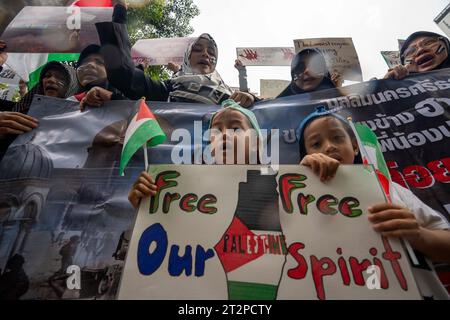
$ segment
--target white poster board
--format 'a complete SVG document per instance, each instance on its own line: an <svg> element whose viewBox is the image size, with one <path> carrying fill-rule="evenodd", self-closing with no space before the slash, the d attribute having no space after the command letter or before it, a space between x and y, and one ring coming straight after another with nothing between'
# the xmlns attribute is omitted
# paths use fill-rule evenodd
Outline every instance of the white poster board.
<svg viewBox="0 0 450 320"><path fill-rule="evenodd" d="M290 47L240 47L236 48L237 58L242 61L243 65L248 66L290 66L293 58L295 54L294 48Z"/></svg>
<svg viewBox="0 0 450 320"><path fill-rule="evenodd" d="M352 40L352 38L316 38L314 39L300 39L294 40L294 45L296 53L306 48L314 48L320 50L324 55L330 72L337 72L342 75L344 80L357 81L363 81L361 68L358 56Z"/></svg>
<svg viewBox="0 0 450 320"><path fill-rule="evenodd" d="M444 10L434 19L435 22L440 28L447 36L448 37L450 37L450 4L448 4Z"/></svg>
<svg viewBox="0 0 450 320"><path fill-rule="evenodd" d="M260 79L260 93L261 98L266 99L274 98L278 96L290 83L291 82L287 80L271 79Z"/></svg>
<svg viewBox="0 0 450 320"><path fill-rule="evenodd" d="M281 166L278 172L267 174L267 170L261 171L261 166L234 166L151 165L150 173L155 179L159 192L155 197L143 200L136 221L120 286L119 299L421 299L401 244L395 240L384 240L374 231L367 218L367 206L384 201L384 196L372 168L360 165L340 167L335 178L330 183L322 183L308 168L292 165ZM381 271L379 275L367 269L371 265L379 266ZM379 280L379 289L371 289L373 277Z"/></svg>
<svg viewBox="0 0 450 320"><path fill-rule="evenodd" d="M280 205L281 224L289 250L278 293L278 299L380 299L384 300L403 299L420 299L420 295L412 275L407 256L398 240L382 238L373 228L367 217L367 208L376 203L385 202L385 197L371 167L341 165L334 179L322 184L308 168L303 169L300 174L292 174L289 169L281 168L279 175L287 175L278 186L286 186L285 191L280 191L280 199L287 198L284 205ZM374 274L377 274L379 288L373 286ZM377 266L379 271L368 269L368 266ZM316 205L305 205L309 202Z"/></svg>
<svg viewBox="0 0 450 320"><path fill-rule="evenodd" d="M183 62L185 52L188 47L196 38L190 37L182 37L178 38L169 38L147 39L138 40L132 48L131 51L132 60L137 64L143 64L144 66L157 65L166 65L170 62L181 65Z"/></svg>

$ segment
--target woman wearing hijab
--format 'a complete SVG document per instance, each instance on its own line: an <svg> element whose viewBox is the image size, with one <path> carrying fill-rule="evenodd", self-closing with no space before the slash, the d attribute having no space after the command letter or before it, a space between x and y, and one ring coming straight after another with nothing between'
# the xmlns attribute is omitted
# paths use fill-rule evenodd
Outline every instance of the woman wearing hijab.
<svg viewBox="0 0 450 320"><path fill-rule="evenodd" d="M0 161L10 144L14 140L16 136L32 130L38 126L38 120L28 115L27 114L34 96L36 94L59 98L65 98L75 92L76 87L75 76L75 72L73 68L56 61L53 61L46 64L41 71L39 81L15 106L12 113L10 111L0 112Z"/></svg>
<svg viewBox="0 0 450 320"><path fill-rule="evenodd" d="M77 85L75 71L72 67L56 61L51 61L46 64L41 71L39 81L16 105L13 110L16 112L27 113L35 94L57 97L58 98L66 98L77 92Z"/></svg>
<svg viewBox="0 0 450 320"><path fill-rule="evenodd" d="M86 105L97 107L101 106L105 101L116 100L126 100L126 97L121 94L120 91L113 87L108 81L104 58L101 53L101 47L95 44L91 44L84 48L80 54L77 64L76 75L78 82L78 89L77 94L69 98L70 100L79 101L81 110L83 110Z"/></svg>
<svg viewBox="0 0 450 320"><path fill-rule="evenodd" d="M338 81L338 75L334 74L333 77L328 71L325 59L321 52L315 49L304 49L296 54L291 63L291 74L292 80L290 84L277 98L317 91L328 89L336 88L335 82Z"/></svg>
<svg viewBox="0 0 450 320"><path fill-rule="evenodd" d="M125 4L120 3L114 6L113 22L103 22L96 25L102 47L102 52L105 59L109 82L117 88L130 99L136 100L142 97L152 101L189 102L211 104L219 104L229 98L233 99L242 106L250 107L256 99L248 93L240 92L232 92L222 79L216 70L218 49L214 39L208 34L203 34L187 48L181 70L171 79L164 81L156 81L145 75L143 71L135 67L132 61L130 53L131 48L126 27L126 17L127 13Z"/></svg>
<svg viewBox="0 0 450 320"><path fill-rule="evenodd" d="M419 31L410 35L404 43L400 51L401 64L389 70L384 79L392 78L400 80L412 73L418 73L447 68L450 68L450 58L449 54L450 48L450 43L449 39L436 33L424 31Z"/></svg>

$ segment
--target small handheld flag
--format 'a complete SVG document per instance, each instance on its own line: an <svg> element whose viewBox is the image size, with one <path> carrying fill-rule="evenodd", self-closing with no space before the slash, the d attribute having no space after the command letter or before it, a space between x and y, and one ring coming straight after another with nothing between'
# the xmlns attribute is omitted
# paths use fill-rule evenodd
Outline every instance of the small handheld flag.
<svg viewBox="0 0 450 320"><path fill-rule="evenodd" d="M350 120L350 124L357 139L360 151L362 154L363 164L370 164L374 165L378 179L389 202L391 202L391 179L388 168L386 163L376 136L368 126L358 123L354 123ZM417 259L411 246L408 241L404 240L404 243L407 250L414 265L419 265L418 259Z"/></svg>
<svg viewBox="0 0 450 320"><path fill-rule="evenodd" d="M162 143L167 139L165 134L159 125L155 117L145 102L145 98L138 101L138 111L129 124L125 135L125 139L121 155L120 163L119 174L123 175L124 170L133 155L143 146L146 154L146 146L152 147ZM147 162L146 164L146 170L147 168Z"/></svg>
<svg viewBox="0 0 450 320"><path fill-rule="evenodd" d="M376 136L369 127L365 125L357 123L350 122L350 124L358 141L359 148L361 153L364 164L370 164L374 165L378 178L388 199L390 202L391 179L389 171Z"/></svg>

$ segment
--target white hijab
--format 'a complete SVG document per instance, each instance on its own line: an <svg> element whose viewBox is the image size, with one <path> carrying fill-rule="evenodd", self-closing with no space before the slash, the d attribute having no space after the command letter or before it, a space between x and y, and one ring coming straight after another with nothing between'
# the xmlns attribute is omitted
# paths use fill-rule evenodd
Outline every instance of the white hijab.
<svg viewBox="0 0 450 320"><path fill-rule="evenodd" d="M206 39L215 47L216 57L218 56L218 48L213 38L208 34L204 33L198 37L195 41L190 44L185 52L183 64L180 70L175 75L172 80L173 91L169 94L169 101L198 102L208 104L219 104L223 101L229 98L232 93L230 88L225 84L217 71L216 72L217 58L214 62L214 72L207 74L201 74L192 70L190 63L190 58L193 46L201 39ZM206 88L206 94L200 90L197 92L194 88L198 88L201 86ZM214 95L208 94L214 91Z"/></svg>

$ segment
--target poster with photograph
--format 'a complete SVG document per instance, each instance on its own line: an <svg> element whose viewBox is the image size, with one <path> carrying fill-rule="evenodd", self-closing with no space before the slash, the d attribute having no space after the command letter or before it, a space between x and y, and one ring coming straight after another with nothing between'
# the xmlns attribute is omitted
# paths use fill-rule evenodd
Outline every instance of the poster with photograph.
<svg viewBox="0 0 450 320"><path fill-rule="evenodd" d="M90 44L99 44L99 40L95 26L95 23L100 22L111 21L113 8L81 7L25 6L8 26L0 38L7 43L8 48L8 52L37 53L74 53L79 52L85 47Z"/></svg>

